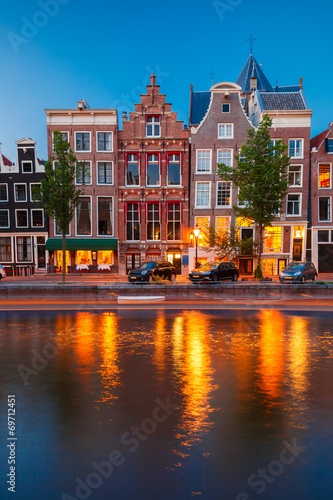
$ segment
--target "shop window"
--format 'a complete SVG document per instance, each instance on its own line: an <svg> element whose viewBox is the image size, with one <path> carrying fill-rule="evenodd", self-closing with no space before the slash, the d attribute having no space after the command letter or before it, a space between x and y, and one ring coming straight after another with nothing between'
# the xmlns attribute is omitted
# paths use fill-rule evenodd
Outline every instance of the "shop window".
<svg viewBox="0 0 333 500"><path fill-rule="evenodd" d="M107 264L112 265L114 261L114 252L112 251L98 251L97 254L97 263L100 265L104 265L102 264L109 265Z"/></svg>
<svg viewBox="0 0 333 500"><path fill-rule="evenodd" d="M76 252L76 263L78 264L82 264L91 265L92 263L92 253L91 251L79 250L77 251Z"/></svg>
<svg viewBox="0 0 333 500"><path fill-rule="evenodd" d="M0 240L0 262L8 262L12 260L11 253L11 238L9 237L1 237Z"/></svg>
<svg viewBox="0 0 333 500"><path fill-rule="evenodd" d="M32 237L29 236L25 237L18 237L16 238L17 250L17 260L20 262L31 262L32 258L31 249L31 238Z"/></svg>
<svg viewBox="0 0 333 500"><path fill-rule="evenodd" d="M264 244L264 252L267 253L278 252L282 252L282 227L266 227L265 229Z"/></svg>

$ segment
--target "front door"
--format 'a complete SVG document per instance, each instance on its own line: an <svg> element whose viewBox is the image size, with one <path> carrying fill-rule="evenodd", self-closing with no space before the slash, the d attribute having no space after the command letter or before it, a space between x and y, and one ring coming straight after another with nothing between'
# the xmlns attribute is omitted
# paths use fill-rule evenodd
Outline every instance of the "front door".
<svg viewBox="0 0 333 500"><path fill-rule="evenodd" d="M293 260L296 261L301 261L302 259L302 246L303 240L301 239L294 239L293 242Z"/></svg>
<svg viewBox="0 0 333 500"><path fill-rule="evenodd" d="M45 248L45 237L43 236L39 237L37 237L37 264L38 268L44 268L46 267Z"/></svg>
<svg viewBox="0 0 333 500"><path fill-rule="evenodd" d="M177 252L168 252L167 255L167 259L171 264L175 266L176 270L178 275L181 274L182 257L181 253Z"/></svg>
<svg viewBox="0 0 333 500"><path fill-rule="evenodd" d="M140 267L140 254L136 253L138 254L126 254L126 274L128 274L131 269L136 269Z"/></svg>
<svg viewBox="0 0 333 500"><path fill-rule="evenodd" d="M286 267L287 263L286 259L279 259L278 262L278 273L280 274L281 271Z"/></svg>

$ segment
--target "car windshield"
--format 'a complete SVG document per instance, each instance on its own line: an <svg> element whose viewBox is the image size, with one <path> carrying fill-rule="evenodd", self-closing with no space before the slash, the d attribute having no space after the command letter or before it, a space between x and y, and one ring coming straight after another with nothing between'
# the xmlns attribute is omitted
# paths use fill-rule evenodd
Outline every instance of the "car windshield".
<svg viewBox="0 0 333 500"><path fill-rule="evenodd" d="M154 269L156 265L156 263L154 262L145 262L145 264L144 262L140 268L141 269Z"/></svg>
<svg viewBox="0 0 333 500"><path fill-rule="evenodd" d="M300 270L304 269L305 265L304 263L291 263L287 265L285 269L292 270Z"/></svg>
<svg viewBox="0 0 333 500"><path fill-rule="evenodd" d="M199 270L202 271L206 271L217 268L217 264L213 263L207 263L203 265L202 265Z"/></svg>

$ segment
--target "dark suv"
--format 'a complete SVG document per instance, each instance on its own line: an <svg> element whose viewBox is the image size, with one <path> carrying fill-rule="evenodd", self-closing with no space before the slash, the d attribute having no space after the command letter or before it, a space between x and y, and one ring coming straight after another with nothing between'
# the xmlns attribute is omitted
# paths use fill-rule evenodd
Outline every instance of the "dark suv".
<svg viewBox="0 0 333 500"><path fill-rule="evenodd" d="M176 281L176 277L177 273L176 269L173 265L168 262L160 261L157 262L153 261L142 263L141 268L133 269L129 272L128 279L129 282L137 282L141 281L147 282L151 282L157 279Z"/></svg>
<svg viewBox="0 0 333 500"><path fill-rule="evenodd" d="M220 264L216 263L208 263L204 265L198 269L189 274L189 279L194 283L204 281L214 281L225 280L229 279L237 282L239 275L239 271L235 264L231 262L221 262Z"/></svg>

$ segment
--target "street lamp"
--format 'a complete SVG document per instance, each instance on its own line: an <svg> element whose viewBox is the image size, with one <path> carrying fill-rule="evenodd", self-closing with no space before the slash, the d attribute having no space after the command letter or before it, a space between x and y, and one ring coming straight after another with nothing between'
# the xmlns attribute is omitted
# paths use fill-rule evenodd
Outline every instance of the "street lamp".
<svg viewBox="0 0 333 500"><path fill-rule="evenodd" d="M200 229L196 226L193 231L194 236L195 240L195 268L198 268L198 238L200 234ZM192 237L193 239L193 234Z"/></svg>

